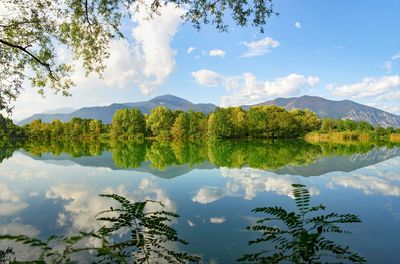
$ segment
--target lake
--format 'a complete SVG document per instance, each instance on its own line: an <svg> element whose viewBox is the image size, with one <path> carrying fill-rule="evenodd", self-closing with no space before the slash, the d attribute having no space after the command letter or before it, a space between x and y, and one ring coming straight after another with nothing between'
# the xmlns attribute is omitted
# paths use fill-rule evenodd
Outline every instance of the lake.
<svg viewBox="0 0 400 264"><path fill-rule="evenodd" d="M358 215L362 222L342 225L352 234L329 235L339 245L349 246L352 251L362 256L370 263L399 263L400 211L400 147L389 143L378 143L312 144L300 141L237 141L231 140L199 143L159 142L142 144L134 143L48 142L36 142L15 144L7 143L0 144L0 234L23 235L45 239L52 235L68 235L99 228L100 224L95 220L98 213L109 207L108 200L98 195L105 193L118 194L133 201L151 199L163 202L166 210L176 212L181 216L171 224L188 244L178 249L201 257L204 263L233 263L242 255L264 247L271 248L268 243L249 247L248 241L256 238L258 234L246 230L246 226L253 225L262 215L250 211L256 207L281 206L289 211L296 211L292 193L292 184L304 184L309 191L312 205L325 204L327 213L352 214ZM17 257L28 258L35 253L3 239L0 243L0 250L12 245Z"/></svg>

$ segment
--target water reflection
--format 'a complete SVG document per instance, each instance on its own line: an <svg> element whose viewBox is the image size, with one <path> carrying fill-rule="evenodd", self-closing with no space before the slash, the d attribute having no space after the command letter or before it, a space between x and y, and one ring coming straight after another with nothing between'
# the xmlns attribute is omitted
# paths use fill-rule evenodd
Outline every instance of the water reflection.
<svg viewBox="0 0 400 264"><path fill-rule="evenodd" d="M102 167L107 167L114 170L125 169L149 172L159 177L168 178L179 176L195 169L222 167L233 168L240 168L247 167L272 171L278 174L287 174L307 176L321 175L339 169L346 172L377 163L390 158L400 155L400 148L392 143L388 142L382 146L383 143L368 142L339 144L330 144L326 143L312 144L299 140L287 140L269 141L253 140L249 141L235 140L228 141L188 142L148 142L142 143L128 142L45 142L28 142L17 145L3 145L5 155L10 156L12 152L21 147L24 153L36 159L47 160L70 160L83 166Z"/></svg>
<svg viewBox="0 0 400 264"><path fill-rule="evenodd" d="M151 199L163 202L167 211L180 213L182 217L170 223L190 244L186 246L173 246L178 252L185 251L201 255L204 262L233 263L242 253L251 252L251 248L246 248L246 242L254 238L254 234L242 232L246 225L253 224L254 218L249 209L263 205L280 204L288 211L294 209L290 206L293 197L291 185L298 183L307 185L312 200L323 203L336 212L353 212L363 219L363 225L355 225L353 239L346 241L338 237L338 243L347 244L373 263L383 260L394 263L397 258L396 244L400 233L398 227L399 222L400 152L398 146L369 143L358 147L350 144L343 146L278 141L274 142L258 141L254 143L242 141L219 141L193 144L183 142L127 143L115 142L95 143L67 143L47 146L48 142L25 145L11 157L9 153L0 166L0 233L29 234L42 240L54 234L66 237L75 235L82 231L87 233L101 228L101 224L94 220L98 212L111 207L116 208L111 202L98 196L98 193L117 194L135 202ZM23 247L12 246L15 252L23 252L27 259L36 254ZM93 237L84 241L85 247L100 247L99 241ZM0 240L0 249L6 250L10 244ZM370 237L376 238L376 243L368 242ZM319 174L323 177L302 177ZM18 147L10 147L10 153ZM166 179L154 177L149 173ZM84 150L79 151L80 144Z"/></svg>
<svg viewBox="0 0 400 264"><path fill-rule="evenodd" d="M197 263L202 259L198 256L189 254L182 251L177 247L178 243L187 246L188 242L180 238L175 228L171 226L172 221L179 216L174 211L170 211L163 203L155 200L146 200L132 201L118 194L99 194L98 199L108 198L105 204L100 207L95 215L87 214L100 226L90 230L80 229L74 234L58 236L51 236L47 239L43 240L36 238L37 232L26 230L26 226L18 230L3 229L0 240L10 242L5 249L0 249L0 256L3 264L8 260L53 263L65 263L93 261L97 263ZM321 205L315 206L310 206L310 192L304 185L292 184L292 195L297 207L297 212L288 212L284 207L265 207L253 209L252 212L259 212L274 216L257 220L256 224L246 228L261 234L260 238L250 241L248 245L271 243L275 246L270 249L264 249L256 253L242 255L237 261L249 263L280 263L288 261L295 263L319 263L323 261L338 259L359 263L365 263L365 259L347 247L343 247L334 240L325 238L328 233L351 233L341 228L341 224L357 223L362 222L357 215L332 213L321 215L316 215L317 211L325 210L325 206ZM221 224L226 221L225 217L212 217L208 220L213 224ZM21 251L21 245L29 249ZM86 215L87 207L81 214Z"/></svg>

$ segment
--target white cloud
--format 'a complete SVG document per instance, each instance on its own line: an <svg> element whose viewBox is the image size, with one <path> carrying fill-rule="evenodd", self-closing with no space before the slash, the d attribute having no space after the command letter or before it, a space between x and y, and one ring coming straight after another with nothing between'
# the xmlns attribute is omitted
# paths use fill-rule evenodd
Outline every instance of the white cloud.
<svg viewBox="0 0 400 264"><path fill-rule="evenodd" d="M192 199L192 201L197 202L202 204L206 204L211 203L218 200L227 195L226 191L224 189L216 187L207 186L199 189L197 193Z"/></svg>
<svg viewBox="0 0 400 264"><path fill-rule="evenodd" d="M6 184L0 183L0 216L6 216L15 214L20 211L28 207L28 204L23 201L20 197L20 194L19 196L20 191L14 189L10 189Z"/></svg>
<svg viewBox="0 0 400 264"><path fill-rule="evenodd" d="M301 183L302 178L298 176L285 175L285 177L273 173L258 169L247 168L235 169L221 167L220 170L222 177L227 178L225 185L220 187L212 186L207 186L200 188L196 194L192 199L192 201L204 204L212 203L219 200L224 197L242 197L247 200L251 200L255 198L259 192L272 192L281 195L285 195L293 198L292 191L292 184L297 183ZM318 195L320 192L318 188L311 185L309 189L311 195ZM221 221L223 220L215 218L213 221Z"/></svg>
<svg viewBox="0 0 400 264"><path fill-rule="evenodd" d="M336 185L339 186L361 190L364 194L369 195L378 194L382 194L386 196L400 196L400 187L398 184L396 185L392 182L382 178L369 175L354 174L352 175L341 175L340 177L336 177L332 180L328 186L332 187Z"/></svg>
<svg viewBox="0 0 400 264"><path fill-rule="evenodd" d="M394 90L398 90L400 87L400 75L393 75L391 76L386 76L378 78L374 77L366 77L361 80L361 82L350 84L338 86L331 84L327 86L327 89L331 91L332 94L336 96L357 98L370 97L382 95L386 93Z"/></svg>
<svg viewBox="0 0 400 264"><path fill-rule="evenodd" d="M176 211L176 207L165 191L157 186L157 182L144 178L139 183L137 189L130 191L123 185L118 186L113 188L109 187L102 190L92 190L89 186L73 184L60 184L52 187L46 191L46 198L57 200L59 199L67 201L64 207L64 212L59 213L57 220L58 224L62 225L69 221L72 225L72 233L79 231L95 230L101 226L101 222L95 221L98 213L112 206L115 206L115 202L110 199L103 198L98 195L99 193L118 194L123 196L133 201L154 200L162 202L166 208L162 208L157 204L148 204L147 209L150 211L163 209L169 211Z"/></svg>
<svg viewBox="0 0 400 264"><path fill-rule="evenodd" d="M301 177L295 176L285 175L285 177L273 173L258 169L246 168L236 169L224 168L220 168L221 175L229 179L229 181L226 185L226 191L224 191L230 195L237 195L242 192L243 199L250 200L255 198L258 192L273 192L280 195L285 195L293 198L292 191L293 189L292 184L301 182ZM319 190L314 186L309 186L310 195L319 195Z"/></svg>
<svg viewBox="0 0 400 264"><path fill-rule="evenodd" d="M400 59L400 52L398 52L392 56L391 59L391 60L395 60Z"/></svg>
<svg viewBox="0 0 400 264"><path fill-rule="evenodd" d="M326 185L331 188L338 186L346 188L350 188L362 191L366 195L379 195L399 197L400 195L400 175L398 172L398 166L400 161L399 157L396 157L371 166L365 167L359 170L353 172L331 177ZM385 147L374 151L379 155L380 151L384 153L388 151Z"/></svg>
<svg viewBox="0 0 400 264"><path fill-rule="evenodd" d="M294 23L296 24L294 24L296 28L300 29L302 26L300 22L298 21L296 22Z"/></svg>
<svg viewBox="0 0 400 264"><path fill-rule="evenodd" d="M176 51L171 47L171 43L182 22L181 15L183 11L171 4L167 4L160 9L162 15L157 15L152 19L146 20L147 11L142 9L131 14L134 25L132 32L133 41L117 40L112 43L110 49L110 57L105 60L106 69L101 80L96 74L85 75L83 68L77 65L72 78L76 85L70 91L73 96L67 97L53 94L52 90L45 90L45 99L37 93L35 89L27 89L23 91L16 101L13 117L16 121L34 114L60 107L67 107L78 108L83 106L100 105L106 105L116 102L125 102L140 96L139 91L144 95L149 95L166 82L167 78L172 74L175 69L176 63L175 59ZM64 62L71 62L71 55L68 50L58 47L57 53ZM140 90L131 91L135 84ZM26 82L23 87L30 87L30 83ZM116 93L115 88L120 88Z"/></svg>
<svg viewBox="0 0 400 264"><path fill-rule="evenodd" d="M214 50L210 50L208 54L210 55L208 56L215 56L224 57L226 53L224 50L216 49L212 49Z"/></svg>
<svg viewBox="0 0 400 264"><path fill-rule="evenodd" d="M241 76L232 76L226 77L218 73L205 69L204 69L192 73L192 75L201 86L223 86L231 94L222 97L221 104L223 106L232 106L257 103L272 97L285 96L291 96L299 94L304 88L315 86L319 83L319 78L315 76L305 76L293 73L287 76L266 81L260 80L252 73L245 73Z"/></svg>
<svg viewBox="0 0 400 264"><path fill-rule="evenodd" d="M29 246L20 242L16 242L9 240L0 240L0 249L4 249L8 247L12 247L15 253L17 251L17 261L24 262L28 262L33 259L37 259L41 251L36 247ZM38 236L40 232L34 227L30 225L27 225L16 222L12 222L12 223L0 225L0 234L3 235L15 235L13 236L24 235L33 238Z"/></svg>
<svg viewBox="0 0 400 264"><path fill-rule="evenodd" d="M277 41L269 37L265 37L265 38L255 41L251 42L241 42L241 45L242 44L248 48L248 50L243 54L239 57L250 57L261 56L266 54L269 53L271 48L275 48L279 47L280 43Z"/></svg>
<svg viewBox="0 0 400 264"><path fill-rule="evenodd" d="M189 47L186 52L188 54L192 53L196 48L194 47Z"/></svg>
<svg viewBox="0 0 400 264"><path fill-rule="evenodd" d="M107 67L103 74L103 82L109 87L116 87L121 89L126 87L126 85L136 77L137 72L141 66L137 64L139 61L135 62L131 49L130 49L128 41L124 39L112 42L110 49L112 50L109 58L107 60Z"/></svg>
<svg viewBox="0 0 400 264"><path fill-rule="evenodd" d="M164 5L160 10L161 15L157 15L149 20L146 8L142 7L141 3L139 3L139 12L132 11L133 20L138 25L132 30L132 35L135 40L134 48L135 54L135 64L143 66L139 75L133 80L144 94L151 94L158 87L164 83L169 75L174 71L176 63L175 60L176 51L170 47L171 42L179 27L182 22L181 14L185 11L171 4Z"/></svg>
<svg viewBox="0 0 400 264"><path fill-rule="evenodd" d="M224 81L224 76L210 70L205 69L201 69L201 70L194 72L192 72L192 75L200 85L205 86L216 86L223 85Z"/></svg>
<svg viewBox="0 0 400 264"><path fill-rule="evenodd" d="M226 221L225 217L212 217L209 219L211 223L216 224L221 224L225 222Z"/></svg>

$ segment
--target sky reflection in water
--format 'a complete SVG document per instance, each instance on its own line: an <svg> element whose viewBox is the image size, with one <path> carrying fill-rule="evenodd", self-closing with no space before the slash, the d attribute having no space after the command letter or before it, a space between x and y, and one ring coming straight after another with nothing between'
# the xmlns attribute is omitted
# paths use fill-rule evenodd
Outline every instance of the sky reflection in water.
<svg viewBox="0 0 400 264"><path fill-rule="evenodd" d="M181 216L174 225L181 237L190 243L183 249L194 254L200 254L206 262L229 263L248 251L247 242L255 236L243 231L246 226L255 222L257 216L249 211L255 207L279 205L293 211L291 183L301 183L308 187L314 204L324 203L330 212L358 214L364 223L350 226L352 236L338 236L338 242L342 242L371 262L392 263L398 260L398 238L400 234L400 148L376 147L363 152L325 154L312 146L296 148L294 152L281 154L290 159L278 164L262 161L254 163L248 153L233 145L205 152L209 159L200 158L190 164L185 163L185 157L179 162L174 148L175 162L153 165L151 155L162 156L161 152L171 150L148 147L139 153L146 156L135 169L116 159L116 152L106 151L97 156L73 158L69 155L43 154L40 158L21 149L0 164L0 233L22 234L44 238L52 234L70 234L100 227L94 219L97 213L113 204L97 195L101 193L115 193L136 201L151 199L162 201L170 211L177 211ZM288 154L303 152L304 159ZM8 243L1 241L0 248L4 248ZM226 154L215 154L221 151Z"/></svg>

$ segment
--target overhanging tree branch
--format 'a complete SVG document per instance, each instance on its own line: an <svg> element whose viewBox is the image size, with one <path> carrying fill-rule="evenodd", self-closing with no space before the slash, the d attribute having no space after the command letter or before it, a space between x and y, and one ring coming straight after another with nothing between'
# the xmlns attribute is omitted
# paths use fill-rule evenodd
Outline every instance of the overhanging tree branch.
<svg viewBox="0 0 400 264"><path fill-rule="evenodd" d="M17 49L25 53L35 60L38 63L44 67L45 67L48 72L50 77L55 80L57 81L59 80L55 75L53 70L52 69L50 64L41 60L27 49L27 48L31 46L32 45L29 45L25 47L6 41L2 39L0 39L0 43L7 46Z"/></svg>

